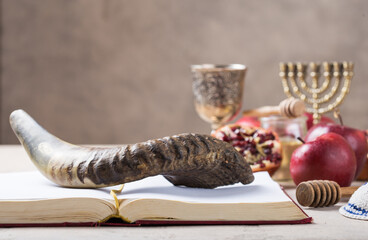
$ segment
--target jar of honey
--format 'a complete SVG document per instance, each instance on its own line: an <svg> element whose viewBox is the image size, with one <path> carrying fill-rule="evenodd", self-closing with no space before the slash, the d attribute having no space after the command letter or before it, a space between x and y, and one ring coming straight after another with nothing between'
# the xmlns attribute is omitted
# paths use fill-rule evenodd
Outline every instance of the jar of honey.
<svg viewBox="0 0 368 240"><path fill-rule="evenodd" d="M306 123L306 117L293 118L289 118L278 116L271 116L269 117L264 117L260 119L262 128L269 129L277 133L281 143L281 151L282 159L280 168L277 170L273 176L273 179L280 181L287 181L291 180L290 169L289 170L290 164L291 156L294 150L300 146L303 143L296 138L300 137L303 138L306 134L307 130Z"/></svg>

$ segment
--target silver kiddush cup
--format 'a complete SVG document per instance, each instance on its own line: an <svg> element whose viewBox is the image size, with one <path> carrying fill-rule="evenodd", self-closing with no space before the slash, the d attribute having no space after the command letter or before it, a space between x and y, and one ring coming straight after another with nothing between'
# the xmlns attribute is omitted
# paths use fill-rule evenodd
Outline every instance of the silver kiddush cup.
<svg viewBox="0 0 368 240"><path fill-rule="evenodd" d="M194 103L196 111L201 118L207 122L211 123L212 130L215 130L235 117L239 113L242 103L242 99L245 75L247 69L245 65L237 64L220 65L208 64L203 64L201 65L192 65L191 68L193 79L192 88L194 96Z"/></svg>

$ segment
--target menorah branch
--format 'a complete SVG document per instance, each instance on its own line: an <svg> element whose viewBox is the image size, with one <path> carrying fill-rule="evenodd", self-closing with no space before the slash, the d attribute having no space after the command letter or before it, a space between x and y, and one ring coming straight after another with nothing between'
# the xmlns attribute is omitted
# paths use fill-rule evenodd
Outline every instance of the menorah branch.
<svg viewBox="0 0 368 240"><path fill-rule="evenodd" d="M322 114L332 111L342 103L349 91L353 74L354 63L350 62L323 62L322 65L314 62L309 63L309 65L298 62L299 63L294 63L290 62L286 63L280 63L280 71L279 75L282 81L284 92L288 98L289 97L299 98L305 102L307 112L313 113L314 123L318 123Z"/></svg>

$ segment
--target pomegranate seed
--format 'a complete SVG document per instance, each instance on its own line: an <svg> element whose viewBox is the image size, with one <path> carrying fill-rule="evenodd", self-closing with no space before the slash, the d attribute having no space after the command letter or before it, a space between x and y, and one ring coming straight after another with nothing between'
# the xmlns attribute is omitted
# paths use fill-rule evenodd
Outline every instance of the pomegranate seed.
<svg viewBox="0 0 368 240"><path fill-rule="evenodd" d="M272 153L272 149L270 148L264 148L263 151L265 154L269 154Z"/></svg>
<svg viewBox="0 0 368 240"><path fill-rule="evenodd" d="M231 126L231 131L234 132L241 127L239 126L233 126L232 128Z"/></svg>

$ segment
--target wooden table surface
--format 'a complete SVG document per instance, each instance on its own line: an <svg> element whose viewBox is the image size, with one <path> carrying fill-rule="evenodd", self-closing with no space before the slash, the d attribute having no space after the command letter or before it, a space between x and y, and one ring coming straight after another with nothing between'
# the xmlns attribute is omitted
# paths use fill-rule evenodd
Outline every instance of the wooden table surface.
<svg viewBox="0 0 368 240"><path fill-rule="evenodd" d="M283 239L361 239L368 240L368 221L353 220L342 216L338 212L339 208L349 200L344 198L343 201L334 206L326 208L303 208L307 214L313 218L313 224L289 225L237 225L215 226L166 226L144 227L131 228L127 227L77 227L19 228L0 228L0 239L98 239L186 239L273 239L271 240ZM36 169L31 162L22 147L18 145L0 145L0 172L32 171ZM289 195L295 200L295 185L288 183L284 186ZM363 182L354 182L355 186Z"/></svg>

